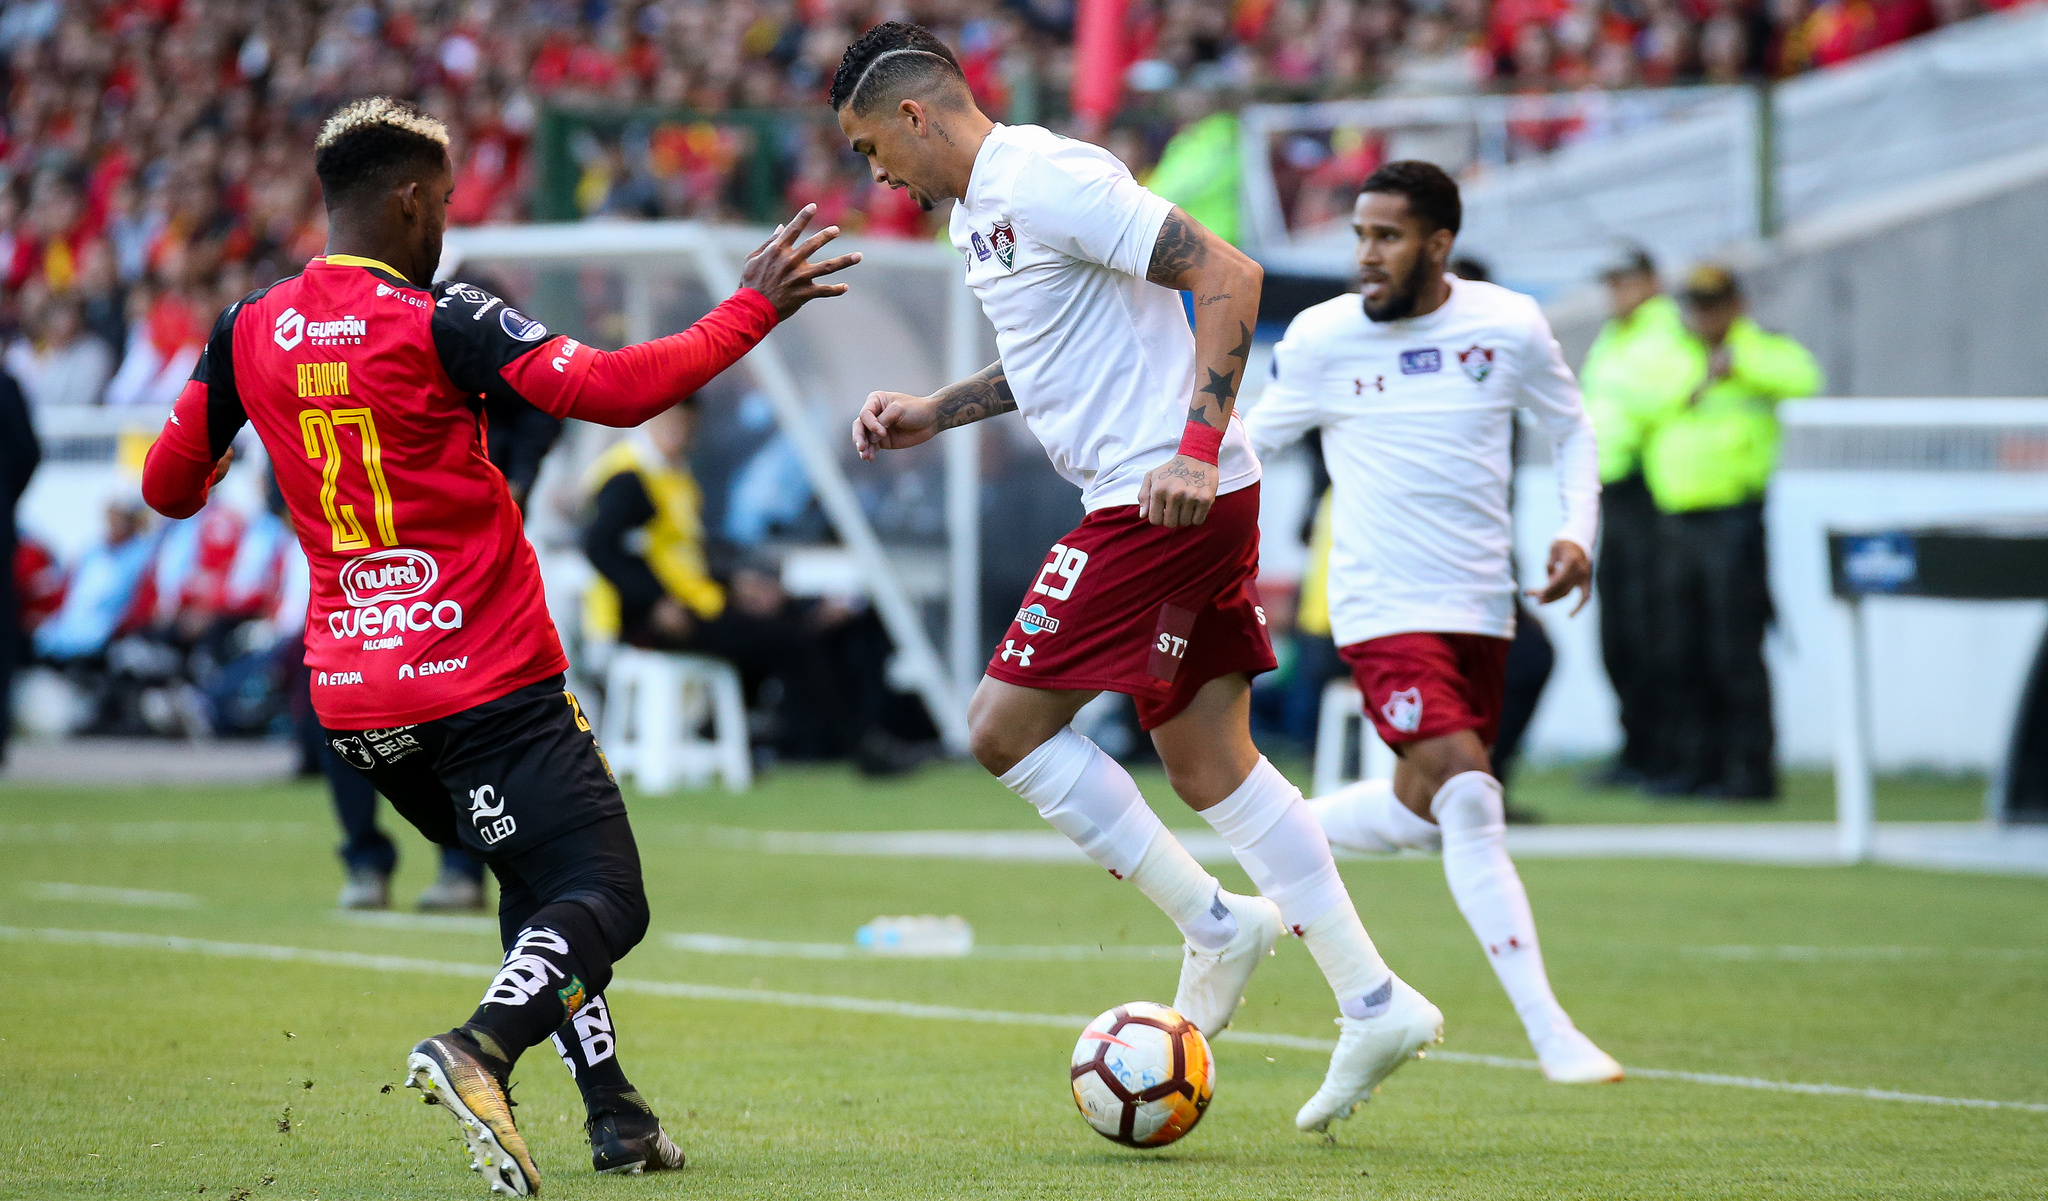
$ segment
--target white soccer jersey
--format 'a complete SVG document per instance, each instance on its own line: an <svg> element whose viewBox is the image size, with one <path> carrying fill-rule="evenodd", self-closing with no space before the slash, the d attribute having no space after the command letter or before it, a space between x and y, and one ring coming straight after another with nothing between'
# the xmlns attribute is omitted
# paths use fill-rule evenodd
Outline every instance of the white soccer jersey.
<svg viewBox="0 0 2048 1201"><path fill-rule="evenodd" d="M1529 409L1550 437L1565 519L1557 536L1593 550L1600 490L1595 438L1574 379L1535 300L1492 284L1453 279L1451 298L1435 312L1412 319L1375 324L1365 316L1358 294L1342 295L1301 312L1274 351L1273 377L1246 418L1254 444L1263 455L1283 447L1311 427L1321 427L1323 452L1333 481L1333 546L1327 585L1333 636L1341 646L1400 632L1470 633L1509 638L1513 633L1515 580L1511 569L1511 439L1516 407Z"/></svg>
<svg viewBox="0 0 2048 1201"><path fill-rule="evenodd" d="M1186 423L1196 377L1195 342L1179 293L1145 279L1156 240L1172 204L1139 186L1122 163L1100 147L1058 136L1040 127L997 125L977 153L966 196L952 211L949 237L966 260L967 280L996 331L1000 357L1019 410L1060 474L1080 488L1088 511L1136 503L1144 475L1174 455ZM1257 483L1260 468L1241 423L1233 417L1219 455L1219 495Z"/></svg>

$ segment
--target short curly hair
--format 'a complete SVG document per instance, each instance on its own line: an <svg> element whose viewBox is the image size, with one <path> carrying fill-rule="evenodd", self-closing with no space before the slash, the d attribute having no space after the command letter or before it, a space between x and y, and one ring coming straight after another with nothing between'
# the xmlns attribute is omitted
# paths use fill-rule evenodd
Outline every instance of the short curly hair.
<svg viewBox="0 0 2048 1201"><path fill-rule="evenodd" d="M447 161L449 135L444 123L411 102L381 95L352 101L335 111L323 124L314 144L315 170L329 209L364 195L385 190L438 169Z"/></svg>
<svg viewBox="0 0 2048 1201"><path fill-rule="evenodd" d="M955 83L965 88L965 78L953 51L927 29L911 23L892 21L873 26L847 48L835 73L830 93L830 104L835 112L851 105L856 115L864 115L888 100L929 93L935 84Z"/></svg>
<svg viewBox="0 0 2048 1201"><path fill-rule="evenodd" d="M1385 193L1402 195L1407 199L1409 211L1434 227L1457 234L1461 228L1462 206L1458 185L1442 168L1432 163L1416 160L1400 160L1384 164L1375 170L1361 186L1360 193Z"/></svg>

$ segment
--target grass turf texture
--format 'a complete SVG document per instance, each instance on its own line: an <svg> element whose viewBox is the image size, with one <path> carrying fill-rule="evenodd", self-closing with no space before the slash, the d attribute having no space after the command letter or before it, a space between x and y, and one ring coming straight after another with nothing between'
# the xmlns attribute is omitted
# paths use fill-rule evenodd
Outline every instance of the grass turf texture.
<svg viewBox="0 0 2048 1201"><path fill-rule="evenodd" d="M693 1160L675 1177L599 1178L589 1172L574 1087L545 1046L519 1066L519 1112L553 1197L809 1197L2036 1197L2048 1165L2048 1114L1939 1107L1651 1081L1565 1089L1528 1072L1437 1062L1408 1066L1329 1143L1293 1132L1291 1115L1321 1079L1323 1055L1220 1041L1218 1099L1196 1133L1163 1153L1126 1152L1098 1139L1074 1114L1063 1074L1074 1033L613 993L623 1061ZM17 941L4 944L19 1015L0 1039L0 1198L475 1198L485 1193L463 1167L450 1121L398 1088L405 1049L470 1012L483 980ZM1666 861L1533 861L1523 864L1559 991L1581 1025L1628 1064L1968 1097L2048 1102L2048 881L1860 869L1766 869ZM877 913L961 913L984 944L1170 944L1171 928L1133 891L1084 866L770 855L709 845L707 826L783 829L1041 828L1027 807L973 772L947 768L886 786L854 782L836 770L784 770L745 798L710 792L632 801L655 914L654 935L619 967L625 977L1086 1016L1122 1000L1171 997L1175 963L803 960L684 954L661 944L660 932L699 931L763 939L841 942ZM490 935L352 926L334 920L335 835L319 788L65 789L6 785L0 798L0 925L125 931L490 964L498 950ZM1430 860L1345 863L1352 891L1389 960L1447 1011L1450 1050L1528 1057L1522 1033ZM1332 1003L1308 956L1289 939L1254 980L1241 1028L1327 1038ZM175 909L41 899L44 881L192 894L197 906ZM1923 816L1971 816L1974 785L1932 780L1906 799ZM1801 960L1727 958L1728 945L1917 949ZM431 877L433 856L406 830L401 901ZM1668 808L1594 795L1587 805L1661 819ZM1527 781L1566 797L1568 776Z"/></svg>

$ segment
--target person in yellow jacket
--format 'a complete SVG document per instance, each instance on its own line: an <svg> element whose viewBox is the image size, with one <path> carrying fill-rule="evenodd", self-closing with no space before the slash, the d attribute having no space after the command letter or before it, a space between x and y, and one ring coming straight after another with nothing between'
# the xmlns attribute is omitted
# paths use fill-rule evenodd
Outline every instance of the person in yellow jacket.
<svg viewBox="0 0 2048 1201"><path fill-rule="evenodd" d="M1640 459L1647 415L1642 410L1646 397L1654 398L1655 373L1681 358L1669 351L1686 334L1677 303L1663 292L1654 259L1640 246L1622 245L1600 274L1609 296L1611 313L1589 350L1579 373L1585 408L1596 429L1602 485L1600 537L1595 569L1602 660L1617 698L1623 742L1616 760L1593 780L1607 786L1639 786L1668 773L1673 767L1655 666L1665 637L1656 600L1663 572L1661 519L1642 474Z"/></svg>
<svg viewBox="0 0 2048 1201"><path fill-rule="evenodd" d="M1768 332L1745 315L1739 283L1728 268L1706 263L1691 270L1681 296L1686 335L1672 344L1654 375L1662 386L1638 398L1649 418L1642 453L1643 475L1665 523L1667 552L1662 593L1668 650L1660 671L1669 699L1673 771L1654 786L1658 792L1763 801L1777 798L1771 689L1762 646L1773 612L1767 577L1763 501L1779 446L1778 404L1818 393L1824 380L1814 356L1792 338Z"/></svg>
<svg viewBox="0 0 2048 1201"><path fill-rule="evenodd" d="M799 757L834 757L855 752L875 724L844 702L845 690L826 640L825 622L791 602L772 573L743 567L731 574L729 587L713 576L708 553L700 486L690 472L687 458L698 420L694 396L654 418L600 455L585 475L586 512L581 545L597 574L584 595L584 634L592 640L711 655L734 664L753 698L768 678L782 681L778 743L784 752Z"/></svg>

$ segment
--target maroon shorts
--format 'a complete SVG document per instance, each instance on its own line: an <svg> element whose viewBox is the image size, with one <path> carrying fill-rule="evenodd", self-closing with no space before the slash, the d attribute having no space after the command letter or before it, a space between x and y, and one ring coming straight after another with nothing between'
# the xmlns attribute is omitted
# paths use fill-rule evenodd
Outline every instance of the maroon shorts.
<svg viewBox="0 0 2048 1201"><path fill-rule="evenodd" d="M1444 736L1468 729L1477 731L1483 744L1491 748L1498 737L1504 693L1505 666L1511 640L1472 633L1404 632L1343 646L1338 653L1351 668L1365 708L1381 739L1390 746Z"/></svg>
<svg viewBox="0 0 2048 1201"><path fill-rule="evenodd" d="M1170 529L1143 521L1134 505L1095 511L1050 551L986 670L989 677L1034 689L1112 691L1133 696L1142 729L1151 730L1181 713L1205 683L1228 674L1269 672L1277 665L1255 587L1259 556L1257 484L1218 498L1203 525Z"/></svg>

